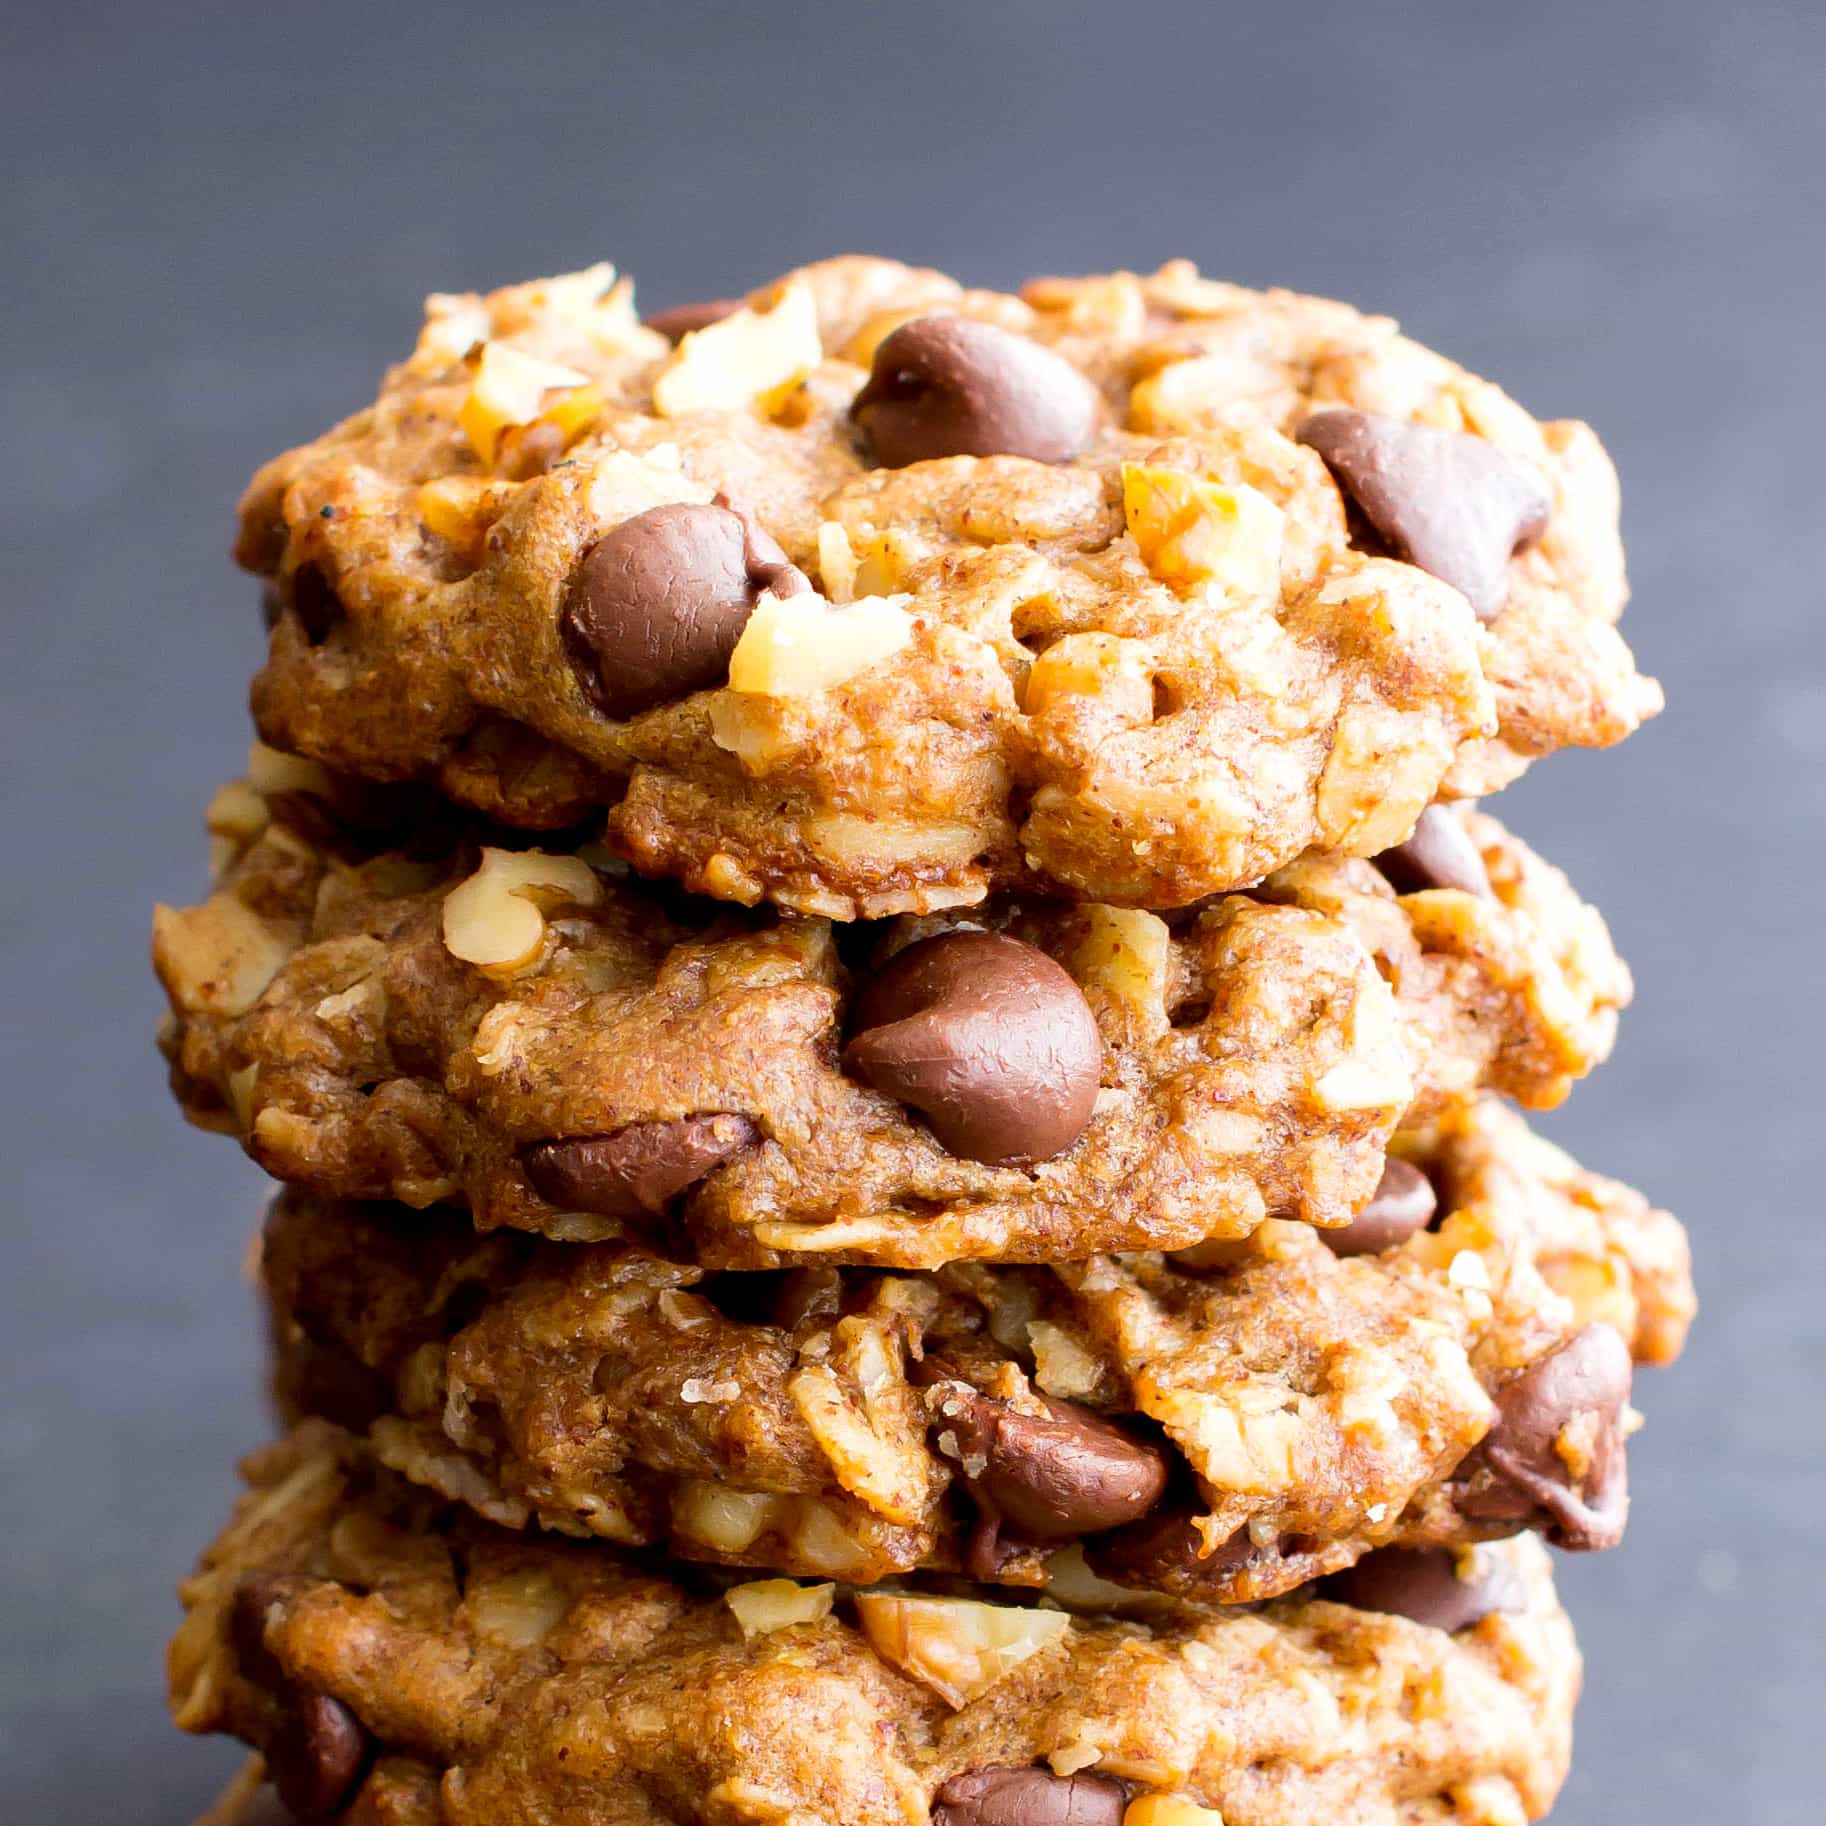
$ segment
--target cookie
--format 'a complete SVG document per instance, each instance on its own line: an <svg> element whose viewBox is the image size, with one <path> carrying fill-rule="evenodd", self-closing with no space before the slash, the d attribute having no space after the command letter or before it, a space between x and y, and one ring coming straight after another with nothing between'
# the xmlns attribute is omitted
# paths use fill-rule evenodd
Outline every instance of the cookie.
<svg viewBox="0 0 1826 1826"><path fill-rule="evenodd" d="M686 1557L865 1584L925 1569L1007 1584L1077 1588L1088 1564L1127 1584L1237 1601L1273 1597L1380 1547L1453 1548L1529 1526L1577 1550L1612 1546L1624 1523L1630 1362L1667 1363L1680 1348L1693 1304L1682 1228L1626 1187L1585 1172L1496 1104L1485 1104L1391 1163L1383 1193L1343 1232L1269 1220L1249 1239L1174 1256L1114 1255L1046 1269L963 1264L925 1275L822 1268L759 1275L709 1273L613 1245L563 1245L509 1233L478 1239L464 1214L281 1196L267 1219L263 1253L284 1409L364 1429L382 1461L503 1524L588 1535ZM1548 1444L1523 1466L1524 1433Z"/></svg>
<svg viewBox="0 0 1826 1826"><path fill-rule="evenodd" d="M334 783L267 754L264 793L245 783L220 795L211 818L224 849L217 891L198 908L159 911L153 953L174 1009L163 1040L192 1117L233 1130L273 1175L339 1197L468 1203L478 1223L585 1241L643 1229L712 1267L764 1268L802 1259L926 1268L961 1259L1074 1260L1105 1248L1172 1248L1248 1232L1268 1216L1341 1226L1376 1190L1390 1133L1493 1089L1546 1105L1608 1051L1629 983L1598 918L1556 872L1486 818L1437 809L1388 865L1411 893L1366 859L1310 858L1172 923L1140 910L1004 898L960 914L849 925L662 894L629 878L595 845L534 852L439 838L414 817L409 852L393 837L356 839Z"/></svg>
<svg viewBox="0 0 1826 1826"><path fill-rule="evenodd" d="M248 1462L251 1491L182 1591L188 1615L169 1652L172 1707L184 1729L237 1733L262 1753L286 1805L299 1817L358 1826L675 1826L678 1821L792 1820L810 1826L984 1826L1010 1820L1125 1826L1298 1826L1322 1819L1507 1826L1545 1813L1564 1774L1580 1661L1537 1544L1524 1540L1390 1574L1367 1607L1315 1590L1246 1611L1169 1601L1135 1617L1088 1616L940 1590L861 1592L768 1579L733 1586L645 1568L600 1546L583 1548L490 1529L388 1476L332 1429L306 1429ZM260 1804L251 1769L227 1819Z"/></svg>
<svg viewBox="0 0 1826 1826"><path fill-rule="evenodd" d="M850 919L973 905L999 889L1163 909L1252 883L1313 850L1371 855L1404 839L1428 802L1487 793L1553 748L1614 743L1661 705L1614 629L1626 595L1612 466L1586 425L1537 422L1494 387L1342 304L1203 280L1187 263L988 293L886 260L846 257L784 275L720 318L637 320L630 285L605 266L479 296L433 297L415 352L388 375L376 403L261 470L242 503L238 558L264 580L272 643L252 704L268 742L368 779L425 782L499 820L538 830L585 822L641 869L717 897Z"/></svg>

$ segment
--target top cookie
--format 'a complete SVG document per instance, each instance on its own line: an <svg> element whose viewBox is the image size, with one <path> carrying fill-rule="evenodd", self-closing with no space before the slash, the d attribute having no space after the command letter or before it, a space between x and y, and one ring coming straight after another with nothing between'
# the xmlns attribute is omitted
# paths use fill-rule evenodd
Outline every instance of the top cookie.
<svg viewBox="0 0 1826 1826"><path fill-rule="evenodd" d="M1344 305L1204 280L1186 263L990 293L890 261L851 256L798 270L731 305L638 320L631 287L606 265L489 294L433 297L415 353L389 373L376 404L262 469L244 499L237 557L267 580L272 649L252 696L265 739L359 776L427 781L503 822L552 829L606 813L607 841L638 868L713 895L848 919L973 904L998 887L1165 908L1256 881L1312 849L1374 854L1404 839L1429 801L1488 792L1555 747L1614 743L1661 705L1613 628L1625 595L1614 474L1592 431L1578 422L1537 423L1497 389Z"/></svg>

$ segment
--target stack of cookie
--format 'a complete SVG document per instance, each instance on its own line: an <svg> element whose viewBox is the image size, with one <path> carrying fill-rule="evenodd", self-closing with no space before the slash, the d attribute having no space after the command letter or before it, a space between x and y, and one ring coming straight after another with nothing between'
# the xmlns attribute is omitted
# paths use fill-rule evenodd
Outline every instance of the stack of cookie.
<svg viewBox="0 0 1826 1826"><path fill-rule="evenodd" d="M287 1437L247 1461L249 1492L189 1583L170 1673L179 1724L240 1735L256 1755L212 1817L381 1826L1313 1826L1336 1821L1512 1826L1545 1813L1564 1774L1580 1664L1545 1551L1608 1548L1624 1530L1632 1370L1678 1352L1693 1303L1676 1221L1533 1135L1510 1105L1549 1107L1607 1053L1631 984L1600 919L1559 872L1473 804L1553 748L1616 742L1660 704L1614 629L1625 596L1613 472L1585 425L1535 422L1495 388L1340 304L1210 282L1186 264L988 293L882 259L842 258L645 321L607 266L480 296L440 296L376 403L261 471L244 500L238 558L264 580L270 636L250 772L211 804L214 890L155 927L174 1087L192 1120L232 1133L281 1184L258 1253Z"/></svg>

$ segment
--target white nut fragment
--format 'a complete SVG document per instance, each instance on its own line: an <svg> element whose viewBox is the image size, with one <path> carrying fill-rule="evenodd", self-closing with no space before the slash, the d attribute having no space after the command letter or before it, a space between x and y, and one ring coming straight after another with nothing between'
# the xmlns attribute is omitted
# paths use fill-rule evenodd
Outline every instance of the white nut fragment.
<svg viewBox="0 0 1826 1826"><path fill-rule="evenodd" d="M914 623L904 606L908 597L864 597L839 606L808 592L782 599L769 592L762 595L731 656L728 687L735 692L776 697L804 697L840 684L891 657L912 640Z"/></svg>
<svg viewBox="0 0 1826 1826"><path fill-rule="evenodd" d="M1133 1017L1148 1034L1164 1030L1168 1023L1166 1003L1171 952L1171 932L1161 917L1143 910L1091 904L1084 909L1084 935L1073 949L1071 971L1086 988L1100 988Z"/></svg>
<svg viewBox="0 0 1826 1826"><path fill-rule="evenodd" d="M653 405L658 416L673 418L700 411L735 410L757 405L764 411L823 360L815 297L809 284L799 281L786 287L770 311L745 308L684 337L654 382Z"/></svg>
<svg viewBox="0 0 1826 1826"><path fill-rule="evenodd" d="M558 857L537 851L515 852L484 848L480 868L445 897L442 912L443 940L450 954L492 976L510 976L533 962L542 951L546 930L545 910L562 905L593 907L601 901L601 885L590 867L576 857Z"/></svg>
<svg viewBox="0 0 1826 1826"><path fill-rule="evenodd" d="M153 962L161 982L184 1013L235 1017L251 1009L291 954L297 938L293 932L273 927L233 894L215 893L200 905L182 909L160 904L153 910Z"/></svg>
<svg viewBox="0 0 1826 1826"><path fill-rule="evenodd" d="M250 747L247 768L247 780L256 791L264 795L293 792L324 798L329 798L335 789L330 771L317 761L286 753L256 740Z"/></svg>
<svg viewBox="0 0 1826 1826"><path fill-rule="evenodd" d="M1268 497L1246 484L1228 485L1172 468L1126 463L1123 467L1123 502L1127 528L1150 572L1161 581L1184 590L1210 585L1241 598L1256 599L1278 594L1285 515Z"/></svg>
<svg viewBox="0 0 1826 1826"><path fill-rule="evenodd" d="M596 525L605 529L653 508L683 502L702 504L712 501L716 490L708 484L698 482L682 473L675 445L662 445L640 454L623 450L611 450L598 457L590 469L584 500Z"/></svg>
<svg viewBox="0 0 1826 1826"><path fill-rule="evenodd" d="M1229 1385L1222 1394L1161 1387L1145 1372L1138 1380L1137 1394L1142 1411L1161 1423L1204 1481L1220 1490L1248 1494L1269 1494L1290 1489L1298 1480L1298 1451L1302 1431L1299 1405L1304 1399L1270 1378L1248 1379Z"/></svg>
<svg viewBox="0 0 1826 1826"><path fill-rule="evenodd" d="M1154 669L1152 652L1143 642L1099 631L1089 630L1065 635L1044 650L1029 670L1022 697L1025 713L1035 718L1058 706L1072 708L1071 699L1094 699L1108 719L1119 724L1143 727L1154 716Z"/></svg>
<svg viewBox="0 0 1826 1826"><path fill-rule="evenodd" d="M1095 1393L1102 1381L1103 1369L1099 1359L1073 1334L1048 1321L1034 1320L1026 1327L1035 1363L1034 1382L1044 1393L1062 1399L1080 1399Z"/></svg>
<svg viewBox="0 0 1826 1826"><path fill-rule="evenodd" d="M680 1534L717 1552L732 1555L742 1553L778 1522L789 1499L768 1493L729 1489L708 1480L688 1480L679 1486L673 1498L673 1521Z"/></svg>
<svg viewBox="0 0 1826 1826"><path fill-rule="evenodd" d="M484 1636L515 1650L527 1651L537 1648L570 1611L570 1599L562 1586L547 1573L536 1569L526 1569L491 1579L468 1592L464 1605L474 1626Z"/></svg>
<svg viewBox="0 0 1826 1826"><path fill-rule="evenodd" d="M785 1578L756 1581L732 1588L723 1595L747 1639L767 1634L802 1623L819 1621L831 1613L835 1587L829 1583L806 1586Z"/></svg>
<svg viewBox="0 0 1826 1826"><path fill-rule="evenodd" d="M864 1632L877 1655L924 1683L956 1709L983 1695L1006 1673L1066 1634L1072 1624L1064 1612L1000 1606L975 1600L858 1592L855 1605Z"/></svg>
<svg viewBox="0 0 1826 1826"><path fill-rule="evenodd" d="M590 376L576 369L533 356L505 342L489 341L483 345L469 394L458 414L459 422L480 459L492 463L503 432L511 427L529 424L546 414L546 394L556 392L573 394L590 387Z"/></svg>

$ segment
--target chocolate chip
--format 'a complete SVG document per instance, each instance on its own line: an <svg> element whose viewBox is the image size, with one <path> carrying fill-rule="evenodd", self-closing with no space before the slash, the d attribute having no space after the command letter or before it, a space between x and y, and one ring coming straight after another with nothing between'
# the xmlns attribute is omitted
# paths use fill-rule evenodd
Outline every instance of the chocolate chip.
<svg viewBox="0 0 1826 1826"><path fill-rule="evenodd" d="M1358 1609L1400 1616L1451 1633L1465 1628L1493 1613L1525 1609L1526 1593L1514 1566L1496 1555L1481 1555L1472 1578L1460 1576L1459 1555L1451 1550L1420 1550L1391 1547L1370 1553L1349 1568L1326 1579L1321 1590L1326 1598Z"/></svg>
<svg viewBox="0 0 1826 1826"><path fill-rule="evenodd" d="M1433 889L1455 889L1488 898L1494 895L1483 857L1459 818L1436 803L1425 808L1408 840L1375 856L1375 863L1399 895Z"/></svg>
<svg viewBox="0 0 1826 1826"><path fill-rule="evenodd" d="M869 380L853 401L851 415L876 462L891 468L956 455L1013 455L1048 463L1067 462L1090 444L1099 416L1099 397L1089 381L1064 359L1036 342L991 325L947 315L921 317L897 328L877 347Z"/></svg>
<svg viewBox="0 0 1826 1826"><path fill-rule="evenodd" d="M633 1124L608 1135L554 1140L535 1144L523 1154L528 1176L541 1197L558 1207L621 1220L662 1214L670 1200L761 1139L759 1129L749 1118L736 1114L718 1114Z"/></svg>
<svg viewBox="0 0 1826 1826"><path fill-rule="evenodd" d="M307 1692L297 1696L279 1730L264 1747L268 1772L282 1802L303 1820L316 1820L334 1813L359 1778L368 1755L368 1736L352 1711L341 1702L323 1693Z"/></svg>
<svg viewBox="0 0 1826 1826"><path fill-rule="evenodd" d="M301 1819L316 1819L334 1812L360 1774L367 1757L368 1737L351 1710L332 1696L296 1687L264 1640L268 1614L283 1595L284 1585L278 1579L257 1577L243 1581L232 1594L227 1634L240 1676L265 1690L282 1709L281 1721L264 1748L269 1776L286 1806Z"/></svg>
<svg viewBox="0 0 1826 1826"><path fill-rule="evenodd" d="M746 307L743 299L719 298L682 303L648 315L643 320L644 325L676 344L685 336L719 322Z"/></svg>
<svg viewBox="0 0 1826 1826"><path fill-rule="evenodd" d="M1185 1590L1217 1576L1241 1569L1258 1551L1246 1529L1240 1529L1210 1553L1204 1553L1204 1534L1195 1526L1189 1509L1175 1507L1149 1516L1086 1545L1086 1556L1094 1571L1117 1582Z"/></svg>
<svg viewBox="0 0 1826 1826"><path fill-rule="evenodd" d="M981 1532L991 1536L1005 1522L1027 1541L1046 1542L1078 1538L1128 1524L1154 1507L1166 1489L1169 1462L1162 1449L1138 1439L1078 1404L1044 1398L1045 1418L1019 1412L1004 1401L953 1385L942 1390L934 1421L943 1450L953 1447L967 1486L991 1528ZM992 1539L975 1544L980 1550L994 1551Z"/></svg>
<svg viewBox="0 0 1826 1826"><path fill-rule="evenodd" d="M771 537L743 516L722 505L670 504L645 511L614 527L586 552L570 581L560 616L561 638L585 694L602 713L619 720L724 681L731 654L762 592L786 597L812 587Z"/></svg>
<svg viewBox="0 0 1826 1826"><path fill-rule="evenodd" d="M1628 1508L1625 1414L1633 1370L1628 1346L1614 1327L1596 1322L1586 1327L1506 1386L1498 1396L1490 1432L1453 1475L1453 1496L1460 1513L1474 1520L1516 1524L1537 1529L1556 1545L1576 1552L1614 1547L1623 1535Z"/></svg>
<svg viewBox="0 0 1826 1826"><path fill-rule="evenodd" d="M1550 487L1539 471L1483 438L1352 409L1328 409L1311 415L1298 428L1296 438L1315 450L1392 552L1463 592L1480 621L1493 620L1507 600L1507 563L1517 548L1544 531L1553 505Z"/></svg>
<svg viewBox="0 0 1826 1826"><path fill-rule="evenodd" d="M951 931L920 940L896 955L856 999L853 1035L843 1053L844 1069L875 1089L923 1112L941 1144L954 1155L991 1165L1026 1164L1051 1158L1071 1146L1088 1123L1100 1083L1103 1044L1083 992L1065 970L1045 953L1005 935L978 931Z"/></svg>
<svg viewBox="0 0 1826 1826"><path fill-rule="evenodd" d="M1437 1196L1425 1174L1407 1162L1389 1158L1375 1194L1346 1227L1318 1232L1329 1248L1339 1257L1379 1254L1402 1243L1427 1226L1437 1211Z"/></svg>
<svg viewBox="0 0 1826 1826"><path fill-rule="evenodd" d="M1120 1826L1129 1799L1126 1785L1113 1777L1087 1772L1061 1777L1039 1767L984 1767L950 1777L934 1794L930 1810L933 1826Z"/></svg>

